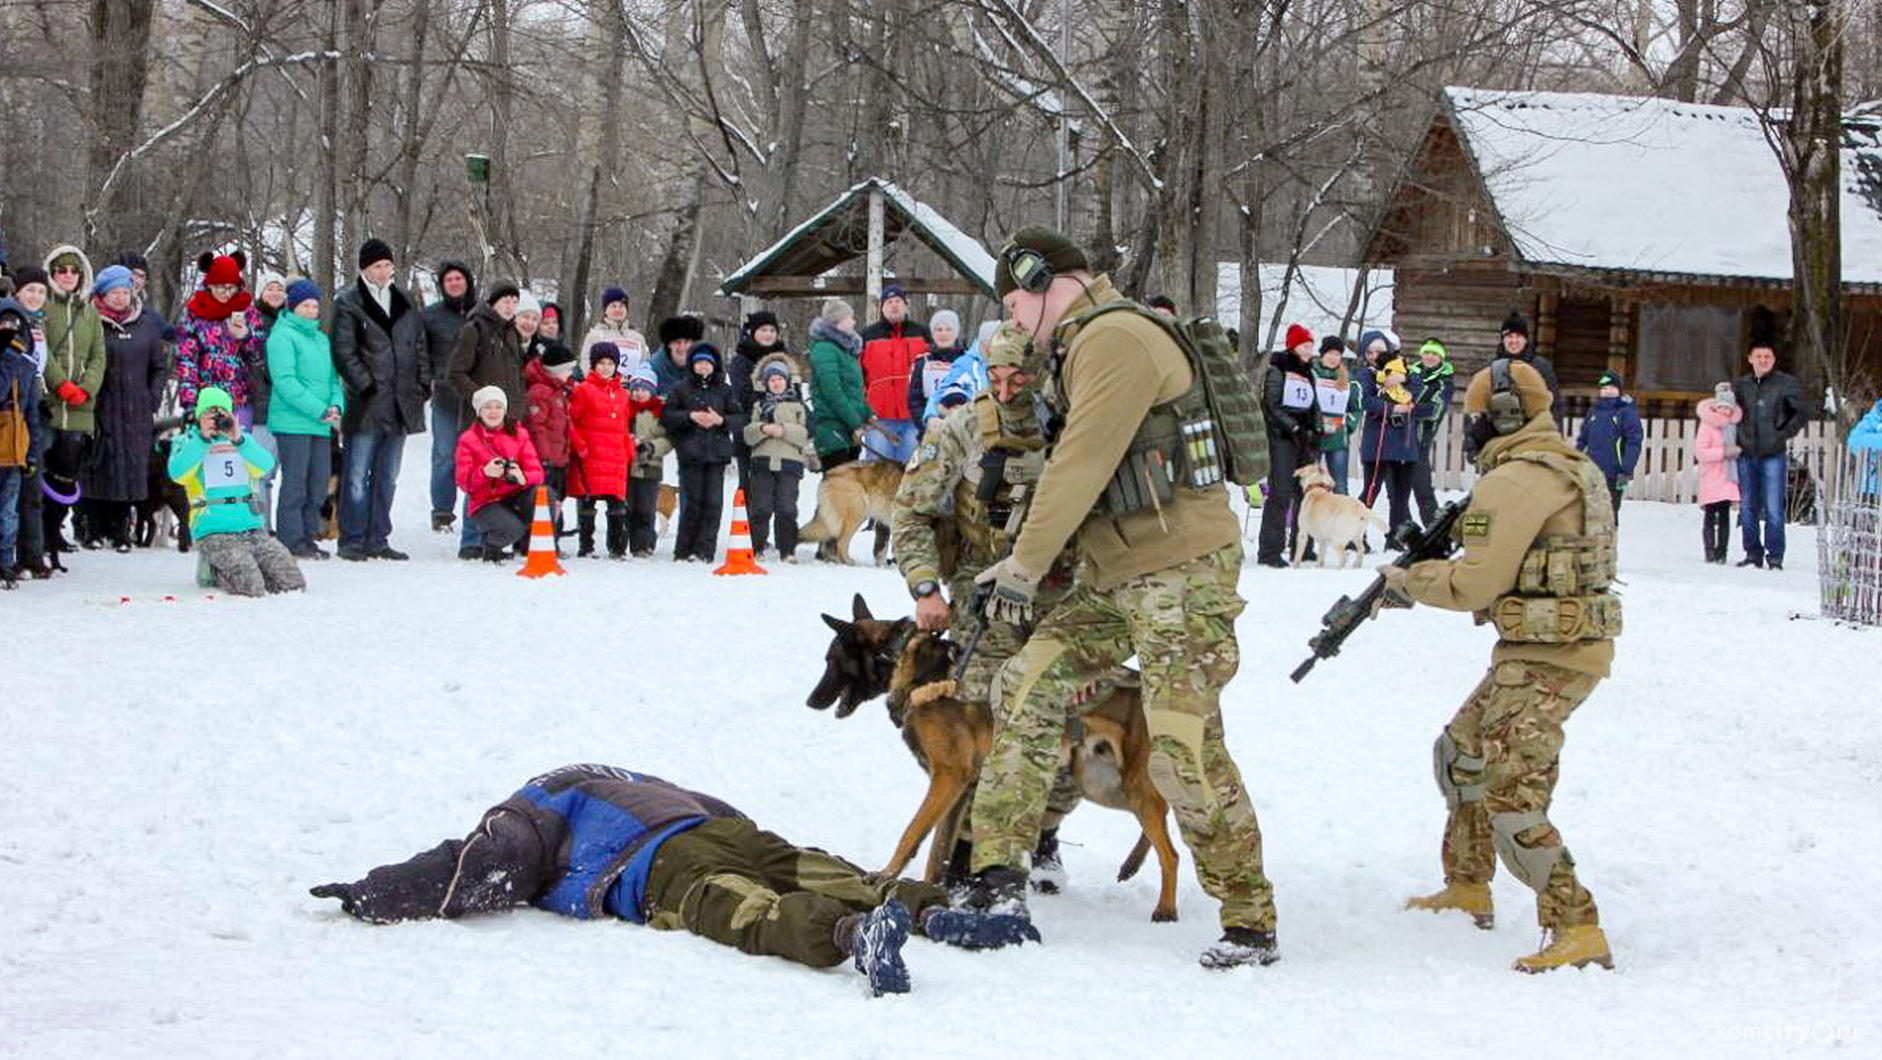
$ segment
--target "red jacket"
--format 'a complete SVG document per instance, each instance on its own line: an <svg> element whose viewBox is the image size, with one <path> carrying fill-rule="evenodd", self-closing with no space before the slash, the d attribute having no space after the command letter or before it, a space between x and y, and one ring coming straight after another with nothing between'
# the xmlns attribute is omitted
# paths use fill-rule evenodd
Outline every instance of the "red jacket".
<svg viewBox="0 0 1882 1060"><path fill-rule="evenodd" d="M543 469L527 429L513 422L508 422L501 428L493 431L478 420L460 436L456 450L456 483L468 496L468 510L472 514L521 490L534 488L544 482ZM489 461L498 457L515 462L524 472L526 483L520 486L507 478L491 479L484 470Z"/></svg>
<svg viewBox="0 0 1882 1060"><path fill-rule="evenodd" d="M913 418L908 401L909 380L914 362L929 351L930 345L925 325L906 319L902 324L894 325L882 320L871 325L862 333L863 345L860 359L865 381L866 399L871 410L878 418L908 420Z"/></svg>
<svg viewBox="0 0 1882 1060"><path fill-rule="evenodd" d="M529 362L525 367L529 406L527 424L540 458L549 467L566 467L570 462L571 447L570 430L570 405L574 384L572 380L558 379L541 366L538 358Z"/></svg>
<svg viewBox="0 0 1882 1060"><path fill-rule="evenodd" d="M605 380L591 371L574 390L570 403L570 438L574 453L567 480L569 495L626 498L628 470L634 451L628 407L630 402L618 375Z"/></svg>

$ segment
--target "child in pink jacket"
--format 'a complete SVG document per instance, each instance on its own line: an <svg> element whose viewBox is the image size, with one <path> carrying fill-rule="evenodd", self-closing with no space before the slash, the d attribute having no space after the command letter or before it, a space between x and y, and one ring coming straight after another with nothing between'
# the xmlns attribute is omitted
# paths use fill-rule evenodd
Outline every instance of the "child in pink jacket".
<svg viewBox="0 0 1882 1060"><path fill-rule="evenodd" d="M1741 452L1736 440L1736 427L1743 417L1729 382L1715 387L1715 397L1699 402L1696 410L1701 424L1693 444L1699 471L1698 501L1704 513L1703 538L1707 562L1724 565L1728 560L1731 506L1741 499L1737 476L1737 458Z"/></svg>

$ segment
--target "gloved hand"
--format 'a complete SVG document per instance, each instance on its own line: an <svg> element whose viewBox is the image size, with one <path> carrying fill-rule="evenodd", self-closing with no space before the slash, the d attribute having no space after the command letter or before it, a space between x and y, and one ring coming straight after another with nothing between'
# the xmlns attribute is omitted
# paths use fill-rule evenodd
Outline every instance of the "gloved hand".
<svg viewBox="0 0 1882 1060"><path fill-rule="evenodd" d="M653 454L654 448L651 442L647 441L641 441L636 444L636 456L640 459L649 459Z"/></svg>
<svg viewBox="0 0 1882 1060"><path fill-rule="evenodd" d="M1009 556L985 570L975 579L976 585L992 584L992 591L985 608L988 619L1023 625L1031 621L1039 577L1028 572L1018 564L1014 557Z"/></svg>
<svg viewBox="0 0 1882 1060"><path fill-rule="evenodd" d="M56 391L59 397L69 405L75 406L80 405L89 400L89 395L73 381L69 379L61 383Z"/></svg>
<svg viewBox="0 0 1882 1060"><path fill-rule="evenodd" d="M1375 617L1381 609L1410 609L1414 603L1406 587L1408 569L1392 564L1382 564L1376 570L1385 580L1385 588L1372 612Z"/></svg>

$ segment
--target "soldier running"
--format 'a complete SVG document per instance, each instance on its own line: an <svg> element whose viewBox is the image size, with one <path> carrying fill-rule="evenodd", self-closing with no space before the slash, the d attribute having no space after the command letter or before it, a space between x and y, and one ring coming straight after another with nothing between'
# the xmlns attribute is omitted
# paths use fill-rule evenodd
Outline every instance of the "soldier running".
<svg viewBox="0 0 1882 1060"><path fill-rule="evenodd" d="M1388 606L1427 605L1470 612L1499 631L1489 672L1439 736L1434 749L1435 777L1450 810L1441 849L1445 888L1407 901L1407 908L1468 913L1485 930L1494 925L1490 882L1498 855L1517 878L1537 892L1537 918L1551 938L1539 952L1515 961L1515 970L1532 973L1593 964L1612 967L1594 899L1576 877L1574 860L1547 814L1558 773L1564 724L1609 670L1621 624L1621 605L1611 591L1614 575L1614 518L1606 483L1599 469L1560 435L1550 414L1551 396L1543 376L1525 363L1499 360L1473 377L1464 400L1466 444L1482 475L1458 524L1462 558L1385 568Z"/></svg>
<svg viewBox="0 0 1882 1060"><path fill-rule="evenodd" d="M910 464L896 497L892 525L895 560L915 601L917 627L927 631L946 629L955 643L967 643L979 618L971 610L975 579L1008 551L1013 514L1020 512L1045 463L1047 410L1034 384L1043 376L1043 354L1034 354L1028 334L1009 323L1003 325L988 344L985 363L995 380L968 405L954 409L929 432ZM1032 626L990 617L954 693L961 701L989 704L994 673L1024 645ZM1053 894L1065 884L1057 837L1058 823L1077 806L1081 796L1068 766L1058 771L1032 857L1032 887ZM1046 615L1071 591L1073 562L1067 548L1041 582L1035 612Z"/></svg>
<svg viewBox="0 0 1882 1060"><path fill-rule="evenodd" d="M1186 479L1148 481L1178 462L1198 386L1189 355L1144 308L1088 314L1124 299L1107 277L1092 275L1082 250L1051 228L1027 227L1003 247L995 278L1009 317L1054 354L1049 395L1066 415L1011 553L977 579L993 586L989 613L1020 624L1032 619L1044 578L1075 535L1081 561L1072 593L1041 621L1024 647L1001 669L994 684L995 733L973 805L974 878L962 905L985 915L1025 916L1026 852L1041 823L1075 692L1134 654L1140 661L1146 722L1152 738L1150 774L1173 810L1204 890L1220 901L1223 937L1201 955L1206 968L1269 964L1278 959L1272 889L1263 872L1257 818L1224 741L1219 695L1240 664L1233 623L1245 605L1235 589L1243 558L1238 529L1222 481L1196 488ZM1018 370L990 367L990 380Z"/></svg>

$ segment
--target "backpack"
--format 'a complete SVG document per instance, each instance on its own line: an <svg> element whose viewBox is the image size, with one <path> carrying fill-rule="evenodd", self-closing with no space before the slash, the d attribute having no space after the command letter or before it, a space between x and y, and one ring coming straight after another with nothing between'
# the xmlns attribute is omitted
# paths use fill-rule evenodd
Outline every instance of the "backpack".
<svg viewBox="0 0 1882 1060"><path fill-rule="evenodd" d="M1193 414L1201 410L1214 424L1215 440L1210 462L1218 461L1227 480L1243 487L1251 486L1268 476L1270 461L1265 420L1253 375L1243 369L1239 355L1223 326L1212 316L1172 318L1129 300L1102 305L1078 317L1075 324L1082 326L1110 312L1131 311L1157 324L1186 355L1196 381L1190 392L1172 403ZM1199 398L1203 409L1193 409Z"/></svg>

